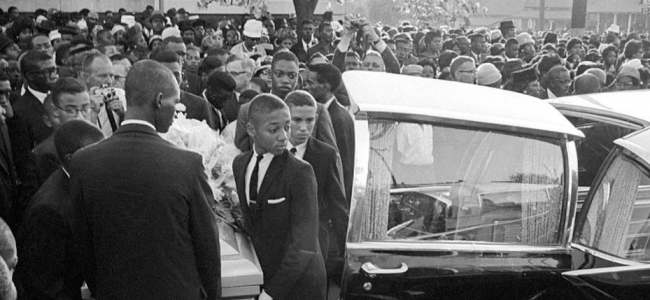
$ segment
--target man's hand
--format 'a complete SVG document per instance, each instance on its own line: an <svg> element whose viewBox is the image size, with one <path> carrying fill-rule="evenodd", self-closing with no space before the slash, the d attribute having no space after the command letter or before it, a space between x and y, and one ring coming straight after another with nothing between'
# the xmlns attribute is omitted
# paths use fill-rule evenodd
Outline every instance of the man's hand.
<svg viewBox="0 0 650 300"><path fill-rule="evenodd" d="M107 103L109 109L110 109L117 113L122 119L124 116L125 111L124 106L121 100L117 98L112 100Z"/></svg>
<svg viewBox="0 0 650 300"><path fill-rule="evenodd" d="M267 294L265 294L267 293L263 290L258 299L259 300L273 300L273 298Z"/></svg>
<svg viewBox="0 0 650 300"><path fill-rule="evenodd" d="M379 41L381 39L380 38L376 33L373 26L369 22L364 20L361 24L364 35L364 36L368 36L370 38L368 40L374 43Z"/></svg>

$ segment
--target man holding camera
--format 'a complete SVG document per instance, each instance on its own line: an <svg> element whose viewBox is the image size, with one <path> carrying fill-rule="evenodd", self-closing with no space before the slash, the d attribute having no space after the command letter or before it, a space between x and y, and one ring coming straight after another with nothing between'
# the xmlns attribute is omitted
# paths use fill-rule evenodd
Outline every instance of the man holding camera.
<svg viewBox="0 0 650 300"><path fill-rule="evenodd" d="M115 89L112 88L114 79L113 66L111 60L103 54L99 53L95 53L87 56L84 60L82 70L82 77L84 78L87 88L90 92L91 102L94 102L97 115L92 121L99 126L106 137L110 136L119 128L121 121L124 117L125 107L125 103L119 96Z"/></svg>

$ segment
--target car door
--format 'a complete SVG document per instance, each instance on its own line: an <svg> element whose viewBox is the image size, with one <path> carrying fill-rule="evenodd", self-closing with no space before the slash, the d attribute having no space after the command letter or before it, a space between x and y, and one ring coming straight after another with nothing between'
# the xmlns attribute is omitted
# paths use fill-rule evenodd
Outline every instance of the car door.
<svg viewBox="0 0 650 300"><path fill-rule="evenodd" d="M612 151L595 180L576 222L576 229L573 239L572 249L573 253L573 271L566 272L562 275L589 298L598 299L642 299L648 297L650 290L650 220L650 171L646 160L626 148L619 145ZM632 144L632 148L638 151L645 148L637 144Z"/></svg>
<svg viewBox="0 0 650 300"><path fill-rule="evenodd" d="M355 130L358 141L355 160L355 186L342 287L342 299L542 299L571 298L573 287L558 274L571 270L571 252L568 245L572 218L569 199L573 198L570 192L575 173L565 171L577 168L563 158L575 155L573 141L489 129L487 125L446 124L392 115L355 121Z"/></svg>

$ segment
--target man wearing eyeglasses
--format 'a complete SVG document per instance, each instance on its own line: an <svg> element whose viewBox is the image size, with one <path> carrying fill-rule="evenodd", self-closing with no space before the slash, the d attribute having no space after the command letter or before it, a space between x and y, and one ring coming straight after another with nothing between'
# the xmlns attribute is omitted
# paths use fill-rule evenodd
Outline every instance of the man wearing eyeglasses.
<svg viewBox="0 0 650 300"><path fill-rule="evenodd" d="M171 51L176 53L180 58L181 69L185 70L185 60L187 56L187 48L185 44L180 36L169 36L162 41L161 47L161 51ZM184 77L188 84L181 84L181 88L185 91L200 97L204 89L202 80L198 75L187 72L184 72Z"/></svg>
<svg viewBox="0 0 650 300"><path fill-rule="evenodd" d="M78 80L73 78L61 78L53 88L51 93L46 99L44 103L45 113L44 120L46 124L55 131L64 124L72 120L83 120L91 123L92 110L89 95L84 84ZM54 133L44 141L36 146L33 152L33 158L35 163L39 184L40 185L55 171L60 167L61 163L56 152L56 148L54 144Z"/></svg>
<svg viewBox="0 0 650 300"><path fill-rule="evenodd" d="M557 66L550 69L547 76L548 78L548 87L544 93L539 97L542 99L552 99L569 95L572 81L569 71L565 67L561 66Z"/></svg>
<svg viewBox="0 0 650 300"><path fill-rule="evenodd" d="M257 46L259 42L262 35L262 31L263 25L261 21L255 20L248 20L244 26L244 30L243 33L244 37L244 41L234 46L230 51L233 54L241 54L250 57L257 54L257 55L264 56L266 55L266 51L261 47Z"/></svg>
<svg viewBox="0 0 650 300"><path fill-rule="evenodd" d="M239 111L241 104L239 101L240 95L243 91L250 89L250 82L252 78L255 65L252 59L248 58L248 56L241 54L230 56L226 62L226 70L229 75L232 76L236 84L236 87L234 91L234 96L226 104L224 111L229 122L237 120Z"/></svg>

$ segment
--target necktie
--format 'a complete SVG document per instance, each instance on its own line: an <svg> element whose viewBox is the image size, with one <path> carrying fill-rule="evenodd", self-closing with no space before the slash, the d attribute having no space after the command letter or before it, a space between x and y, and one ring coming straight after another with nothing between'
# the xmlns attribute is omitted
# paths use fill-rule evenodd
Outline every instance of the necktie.
<svg viewBox="0 0 650 300"><path fill-rule="evenodd" d="M291 154L295 156L297 151L298 150L294 147L290 149Z"/></svg>
<svg viewBox="0 0 650 300"><path fill-rule="evenodd" d="M249 196L250 200L251 208L254 212L254 208L256 204L256 200L258 191L257 190L258 182L259 164L263 157L262 153L256 157L256 162L255 166L251 175L249 187Z"/></svg>

